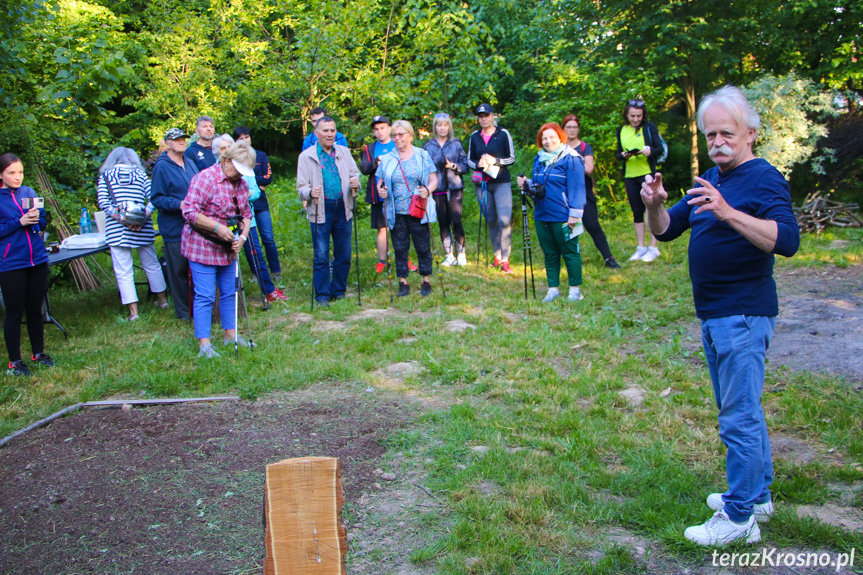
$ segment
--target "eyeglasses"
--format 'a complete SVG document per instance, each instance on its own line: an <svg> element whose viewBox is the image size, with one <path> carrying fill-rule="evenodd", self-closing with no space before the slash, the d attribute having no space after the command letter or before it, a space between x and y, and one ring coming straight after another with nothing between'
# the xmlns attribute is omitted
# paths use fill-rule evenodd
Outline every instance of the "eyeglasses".
<svg viewBox="0 0 863 575"><path fill-rule="evenodd" d="M643 100L635 99L631 99L628 101L628 105L632 107L643 108L645 107L645 103Z"/></svg>
<svg viewBox="0 0 863 575"><path fill-rule="evenodd" d="M399 138L404 137L408 135L406 132L400 132L396 133L392 133L390 134L391 138Z"/></svg>
<svg viewBox="0 0 863 575"><path fill-rule="evenodd" d="M571 123L564 126L565 131L566 130L574 130L579 128L579 125L577 124L571 124Z"/></svg>

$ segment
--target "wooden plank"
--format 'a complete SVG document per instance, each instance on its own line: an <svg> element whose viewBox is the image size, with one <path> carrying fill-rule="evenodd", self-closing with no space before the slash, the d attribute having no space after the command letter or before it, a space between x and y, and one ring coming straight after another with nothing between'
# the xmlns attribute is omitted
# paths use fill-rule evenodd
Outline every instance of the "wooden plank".
<svg viewBox="0 0 863 575"><path fill-rule="evenodd" d="M344 493L340 459L326 457L289 458L266 466L265 507L264 511L266 556L264 562L264 575L342 575L346 572L344 562L347 551L346 530L341 520Z"/></svg>

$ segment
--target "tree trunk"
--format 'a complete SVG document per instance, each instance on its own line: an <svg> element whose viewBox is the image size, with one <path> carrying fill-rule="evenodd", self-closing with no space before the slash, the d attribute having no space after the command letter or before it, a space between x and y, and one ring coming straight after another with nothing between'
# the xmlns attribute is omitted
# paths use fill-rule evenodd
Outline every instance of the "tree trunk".
<svg viewBox="0 0 863 575"><path fill-rule="evenodd" d="M696 109L695 88L693 79L690 75L686 75L683 79L684 98L686 103L687 119L690 137L690 164L691 180L693 183L696 176L700 175L698 157L698 131L696 119Z"/></svg>

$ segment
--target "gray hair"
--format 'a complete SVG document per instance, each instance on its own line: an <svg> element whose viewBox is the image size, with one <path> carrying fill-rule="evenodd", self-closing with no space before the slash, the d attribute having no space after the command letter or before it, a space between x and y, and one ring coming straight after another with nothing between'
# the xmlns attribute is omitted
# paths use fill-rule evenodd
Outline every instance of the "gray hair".
<svg viewBox="0 0 863 575"><path fill-rule="evenodd" d="M402 128L406 132L410 134L412 139L416 138L415 137L415 133L413 128L411 124L406 120L396 120L392 125L392 130L394 130L398 127Z"/></svg>
<svg viewBox="0 0 863 575"><path fill-rule="evenodd" d="M721 106L729 112L736 123L748 129L753 129L757 132L761 124L760 118L758 113L740 89L731 85L726 85L725 87L704 96L701 101L697 113L697 124L700 131L704 134L704 116L710 107L716 105Z"/></svg>
<svg viewBox="0 0 863 575"><path fill-rule="evenodd" d="M99 175L114 167L119 165L123 165L144 171L138 154L133 149L124 147L117 147L111 151L99 169Z"/></svg>
<svg viewBox="0 0 863 575"><path fill-rule="evenodd" d="M203 122L207 121L215 125L215 123L212 117L206 116L202 116L197 118L196 123L196 128Z"/></svg>
<svg viewBox="0 0 863 575"><path fill-rule="evenodd" d="M225 133L226 134L216 135L211 143L211 150L218 161L220 158L220 148L224 145L231 146L236 142L229 134Z"/></svg>
<svg viewBox="0 0 863 575"><path fill-rule="evenodd" d="M245 141L233 143L223 154L220 155L219 161L234 160L247 166L252 169L254 169L256 161L256 155L254 149Z"/></svg>

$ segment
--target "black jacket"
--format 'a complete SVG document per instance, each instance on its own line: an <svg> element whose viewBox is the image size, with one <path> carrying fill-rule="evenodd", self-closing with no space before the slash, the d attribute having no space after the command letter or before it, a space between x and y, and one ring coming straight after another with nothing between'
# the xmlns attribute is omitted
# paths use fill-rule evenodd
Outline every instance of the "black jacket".
<svg viewBox="0 0 863 575"><path fill-rule="evenodd" d="M360 172L364 175L369 176L366 188L366 194L365 199L367 203L372 204L380 203L383 201L378 195L376 187L376 180L375 173L377 169L377 164L375 154L375 148L377 140L363 147L361 155L361 160L359 168Z"/></svg>
<svg viewBox="0 0 863 575"><path fill-rule="evenodd" d="M660 139L658 130L656 126L653 122L648 121L644 127L643 125L645 144L651 148L651 154L647 159L652 173L656 173L656 167L657 161L664 151ZM618 159L622 161L622 169L625 175L626 165L626 161L623 157L623 152L620 137L622 126L618 128L616 135L617 137L617 150L616 155Z"/></svg>
<svg viewBox="0 0 863 575"><path fill-rule="evenodd" d="M515 162L515 155L512 137L508 131L498 126L487 145L482 137L481 130L476 131L470 136L467 158L468 166L473 170L477 170L477 164L484 153L496 157L496 165L501 167L498 177L491 179L489 183L509 183L511 178L508 167Z"/></svg>

